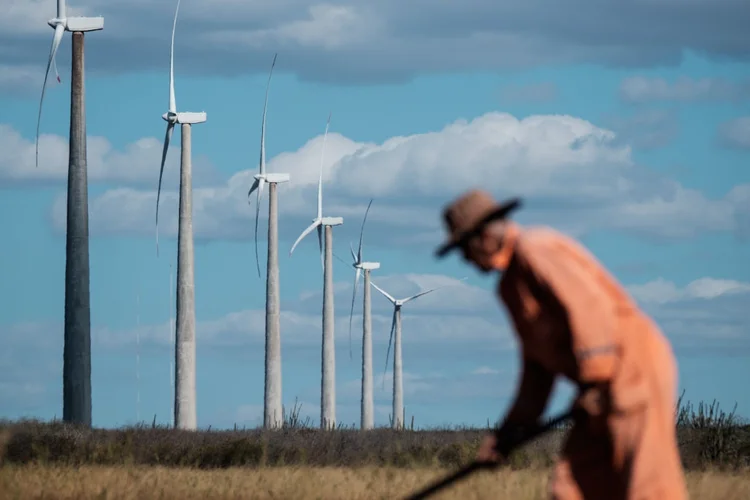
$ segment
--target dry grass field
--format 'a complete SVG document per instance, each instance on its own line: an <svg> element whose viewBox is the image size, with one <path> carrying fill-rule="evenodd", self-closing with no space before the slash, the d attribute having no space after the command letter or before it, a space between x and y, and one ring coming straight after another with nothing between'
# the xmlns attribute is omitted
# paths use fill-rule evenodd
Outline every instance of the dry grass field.
<svg viewBox="0 0 750 500"><path fill-rule="evenodd" d="M471 460L486 429L377 429L365 432L343 428L329 432L315 429L292 414L280 431L253 429L182 431L150 425L116 429L87 429L59 422L0 421L0 500L7 499L261 499L398 499ZM687 473L692 499L711 500L750 499L750 425L719 409L717 404L693 406L689 403L677 409L676 424L682 460ZM546 498L549 473L567 429L564 425L511 454L507 468L494 472L483 472L448 490L440 498L478 499L483 498L527 499Z"/></svg>
<svg viewBox="0 0 750 500"><path fill-rule="evenodd" d="M137 466L104 467L100 466L68 467L40 466L0 467L0 498L5 499L186 499L348 499L398 499L447 471L442 469L357 468L278 467L256 469L242 468L207 470ZM532 500L546 498L548 471L532 470L502 470L498 472L486 472L468 479L435 498ZM750 498L750 471L742 473L688 472L690 498L704 500L746 500Z"/></svg>

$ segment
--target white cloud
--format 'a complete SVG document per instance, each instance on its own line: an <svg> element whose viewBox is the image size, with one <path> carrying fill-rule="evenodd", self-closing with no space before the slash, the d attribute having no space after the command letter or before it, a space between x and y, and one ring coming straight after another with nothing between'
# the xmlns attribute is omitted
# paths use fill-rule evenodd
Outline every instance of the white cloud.
<svg viewBox="0 0 750 500"><path fill-rule="evenodd" d="M26 139L10 125L0 123L0 150L4 152L0 159L0 186L15 186L19 184L64 184L67 180L68 158L68 139L60 136L40 133L39 146L39 168L35 164L35 147L34 138ZM88 178L90 182L113 185L157 186L163 143L163 138L144 137L128 145L122 150L115 149L107 138L99 136L87 136L87 158ZM179 132L173 138L165 165L164 184L173 187L178 186L180 149ZM216 174L210 161L201 154L193 157L194 185L200 186L216 180Z"/></svg>
<svg viewBox="0 0 750 500"><path fill-rule="evenodd" d="M541 0L522 4L473 0L462 2L404 2L393 0L367 3L342 0L334 3L291 0L280 2L239 2L235 0L217 0L210 2L185 2L181 7L176 43L181 63L193 73L232 75L247 72L267 71L268 54L278 51L284 54L284 68L307 80L361 83L402 81L418 74L533 67L545 64L599 63L632 67L650 67L677 64L687 49L709 56L746 60L749 44L745 35L748 8L745 1L717 0L710 2L632 2L625 5L608 0L595 4L582 0L571 0L563 6L551 0ZM93 34L87 48L87 72L122 73L164 66L164 49L168 46L174 2L78 0L68 7L70 14L105 16L105 31ZM26 65L34 61L42 72L52 34L45 22L55 14L55 3L51 0L6 0L0 22L1 65ZM66 34L61 53L65 59L70 37Z"/></svg>
<svg viewBox="0 0 750 500"><path fill-rule="evenodd" d="M519 216L520 220L543 221L577 235L596 228L620 229L661 237L690 237L701 231L737 231L745 201L743 186L721 199L707 199L702 193L658 176L633 162L630 148L620 143L613 132L578 118L562 115L538 115L520 120L506 113L487 113L470 121L458 120L437 131L391 138L380 144L355 142L337 133L329 134L324 167L323 211L327 214L345 217L346 228L359 225L369 196L377 198L368 218L368 232L375 231L382 243L416 244L435 243L442 237L439 212L445 202L461 190L480 185L500 196L521 195L528 201ZM226 184L194 189L194 232L197 239L245 239L252 236L253 206L248 206L247 195L254 170L244 170L232 176ZM306 227L314 211L322 136L314 137L295 152L282 153L268 162L269 171L291 173L291 182L279 187L282 239L293 238ZM150 234L156 192L123 188L108 192L90 201L92 234L131 233ZM176 235L176 192L165 194L165 232ZM64 198L56 203L52 214L58 230L64 229Z"/></svg>
<svg viewBox="0 0 750 500"><path fill-rule="evenodd" d="M472 375L497 375L501 372L499 370L484 366L481 366L472 371Z"/></svg>
<svg viewBox="0 0 750 500"><path fill-rule="evenodd" d="M504 349L509 347L511 340L504 313L492 293L447 276L407 274L385 276L378 280L378 285L390 293L412 295L420 290L436 286L451 287L428 294L405 305L402 314L403 344L421 344L437 342L488 342L490 348ZM263 343L265 338L265 309L253 309L228 313L215 319L199 319L196 329L198 342L205 345L232 346ZM320 310L322 291L303 292L297 301L286 301L280 315L282 340L285 345L307 346L319 343L321 323ZM372 296L373 343L386 348L392 320L392 305L373 289ZM336 308L335 334L338 342L348 342L352 282L336 283L334 297ZM103 326L94 327L92 335L98 343L114 347L135 342L137 333L133 330L113 330ZM170 323L166 321L160 324L140 326L139 331L141 342L164 344L170 343ZM361 334L362 282L360 282L353 318L353 346L359 345Z"/></svg>
<svg viewBox="0 0 750 500"><path fill-rule="evenodd" d="M403 345L419 345L426 349L477 343L491 350L511 350L516 343L504 306L496 299L492 288L484 289L447 276L407 274L382 276L376 282L394 296L406 296L438 284L451 284L449 288L426 295L406 305L402 313ZM702 277L682 286L661 278L642 284L628 285L627 289L637 302L652 316L675 343L691 338L711 348L712 339L730 340L750 348L750 316L747 312L747 301L750 297L750 283L728 279ZM199 345L234 348L244 345L264 345L265 312L262 308L228 313L214 318L198 318L197 335ZM282 344L286 346L307 348L319 344L321 291L304 292L297 301L285 300L281 315ZM92 340L100 347L117 349L134 344L138 333L142 345L168 345L170 341L170 323L166 321L158 324L142 325L137 332L133 329L116 330L103 325L92 325ZM9 348L32 346L48 351L61 348L61 325L40 322L21 324L3 329L2 344ZM372 299L373 321L373 344L384 353L387 346L392 317L392 304L373 290ZM334 299L336 306L335 333L338 345L344 348L348 342L349 309L351 301L351 283L337 283ZM355 306L352 336L354 350L360 349L362 293L360 288ZM480 365L471 374L491 374L492 368Z"/></svg>
<svg viewBox="0 0 750 500"><path fill-rule="evenodd" d="M0 64L0 92L16 92L28 95L36 94L40 92L43 80L43 73L39 70L38 66L29 64L23 65L18 65Z"/></svg>
<svg viewBox="0 0 750 500"><path fill-rule="evenodd" d="M750 116L743 116L726 122L720 125L718 132L720 142L727 147L739 149L750 150Z"/></svg>
<svg viewBox="0 0 750 500"><path fill-rule="evenodd" d="M660 278L642 285L633 285L627 288L636 299L644 303L652 303L663 304L692 299L714 299L726 295L750 292L750 283L745 283L733 280L717 279L705 277L692 281L684 287L679 287L672 282Z"/></svg>
<svg viewBox="0 0 750 500"><path fill-rule="evenodd" d="M307 18L285 22L276 27L259 29L254 31L240 30L227 30L207 34L203 40L221 44L236 44L245 45L255 49L261 49L269 45L285 45L290 44L325 50L339 50L376 42L376 36L383 35L377 19L365 6L350 6L327 4L318 4L307 7Z"/></svg>
<svg viewBox="0 0 750 500"><path fill-rule="evenodd" d="M746 310L750 299L750 283L733 280L704 277L693 281L681 287L670 281L660 278L645 284L629 286L628 290L639 301L646 312L652 316L660 327L670 338L674 345L680 348L692 348L704 353L710 350L718 350L723 353L746 353L750 347L750 316Z"/></svg>
<svg viewBox="0 0 750 500"><path fill-rule="evenodd" d="M632 76L623 80L620 86L620 96L623 100L634 103L640 103L652 101L679 101L683 102L694 101L735 101L750 99L750 81L736 82L726 80L719 78L709 78L695 79L685 76L681 76L671 83L663 78L656 77L652 78L641 76Z"/></svg>

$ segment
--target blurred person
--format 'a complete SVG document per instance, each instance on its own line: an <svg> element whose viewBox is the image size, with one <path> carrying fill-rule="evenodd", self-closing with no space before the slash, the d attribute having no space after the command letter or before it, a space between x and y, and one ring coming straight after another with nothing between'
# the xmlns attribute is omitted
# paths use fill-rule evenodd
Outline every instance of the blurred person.
<svg viewBox="0 0 750 500"><path fill-rule="evenodd" d="M458 249L465 260L484 273L502 273L495 291L508 312L519 341L522 368L515 398L497 430L485 436L476 459L500 464L505 458L502 438L521 427L536 424L545 411L555 377L564 376L580 388L574 404L578 414L564 444L550 483L550 498L562 500L585 499L682 500L688 497L676 436L675 413L677 390L677 364L670 345L656 324L638 306L611 274L580 243L548 227L523 227L506 217L522 203L517 199L499 204L484 190L470 190L445 208L443 216L449 239L437 251L438 258Z"/></svg>

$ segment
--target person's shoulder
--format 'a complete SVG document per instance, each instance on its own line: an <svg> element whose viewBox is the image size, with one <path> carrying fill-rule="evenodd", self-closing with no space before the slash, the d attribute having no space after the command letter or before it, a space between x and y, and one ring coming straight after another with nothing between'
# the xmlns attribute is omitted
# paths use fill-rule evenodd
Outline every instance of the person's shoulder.
<svg viewBox="0 0 750 500"><path fill-rule="evenodd" d="M568 245L572 242L570 237L551 227L545 226L531 226L522 230L517 241L517 249L521 254L534 253L534 250L550 249L560 245Z"/></svg>

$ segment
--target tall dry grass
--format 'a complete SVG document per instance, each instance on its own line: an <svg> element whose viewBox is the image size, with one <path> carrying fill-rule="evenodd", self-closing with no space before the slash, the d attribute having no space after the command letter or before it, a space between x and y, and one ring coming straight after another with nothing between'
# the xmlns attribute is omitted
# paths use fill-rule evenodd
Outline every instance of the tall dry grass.
<svg viewBox="0 0 750 500"><path fill-rule="evenodd" d="M12 466L0 468L0 499L116 499L121 500L168 499L277 499L314 500L399 499L444 473L444 469L352 468L279 467L258 469L239 468L206 470L137 466L99 467ZM518 471L502 470L494 473L483 473L468 479L434 498L533 500L547 498L548 471L522 470ZM713 472L692 472L687 475L691 498L703 500L746 500L750 498L750 472L725 473Z"/></svg>

